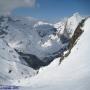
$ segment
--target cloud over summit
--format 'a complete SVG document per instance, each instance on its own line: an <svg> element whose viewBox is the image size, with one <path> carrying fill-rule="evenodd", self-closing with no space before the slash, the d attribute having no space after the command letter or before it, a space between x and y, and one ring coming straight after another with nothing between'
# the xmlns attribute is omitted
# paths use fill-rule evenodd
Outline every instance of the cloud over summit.
<svg viewBox="0 0 90 90"><path fill-rule="evenodd" d="M33 7L35 4L36 0L0 0L0 14L5 14L9 13L16 8L23 7Z"/></svg>

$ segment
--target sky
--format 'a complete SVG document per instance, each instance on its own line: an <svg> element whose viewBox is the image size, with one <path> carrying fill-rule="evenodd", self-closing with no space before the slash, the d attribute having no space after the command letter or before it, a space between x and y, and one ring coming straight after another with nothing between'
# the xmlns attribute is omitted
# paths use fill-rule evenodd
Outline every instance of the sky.
<svg viewBox="0 0 90 90"><path fill-rule="evenodd" d="M78 12L82 15L88 15L89 16L90 15L90 0L0 0L0 3L2 4L1 2L4 2L4 4L2 8L0 7L2 9L2 12L4 10L5 13L6 11L10 12L12 15L17 15L17 16L30 16L34 18L37 18L37 19L47 20L47 21L57 21L60 20L61 18L68 17L68 16L71 16L73 13ZM15 1L15 2L12 2L12 1ZM7 5L7 2L8 2L8 5ZM7 6L9 7L7 8ZM2 8L4 8L3 10ZM6 2L6 1L8 1ZM9 9L7 10L7 9ZM6 3L5 2L6 2ZM10 4L9 3L10 3ZM1 6L1 5L0 5ZM4 7L5 7L5 8ZM5 9L5 10L4 9ZM6 11L5 11L6 10ZM11 12L10 11L11 11Z"/></svg>

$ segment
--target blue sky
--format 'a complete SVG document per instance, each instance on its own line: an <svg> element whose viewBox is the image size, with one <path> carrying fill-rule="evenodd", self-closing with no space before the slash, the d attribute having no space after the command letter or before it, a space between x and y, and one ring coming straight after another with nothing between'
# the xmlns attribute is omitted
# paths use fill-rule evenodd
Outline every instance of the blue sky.
<svg viewBox="0 0 90 90"><path fill-rule="evenodd" d="M82 15L90 15L90 0L36 0L36 5L34 7L30 8L29 7L25 8L24 7L15 9L12 14L14 15L25 16L30 16L36 18L45 20L50 21L57 21L64 17L69 16L71 16L73 13L78 12Z"/></svg>

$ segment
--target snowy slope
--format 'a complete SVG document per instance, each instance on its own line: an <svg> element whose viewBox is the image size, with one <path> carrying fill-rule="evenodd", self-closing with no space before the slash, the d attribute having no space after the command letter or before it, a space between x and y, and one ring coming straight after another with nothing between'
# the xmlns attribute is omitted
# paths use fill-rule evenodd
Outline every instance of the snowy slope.
<svg viewBox="0 0 90 90"><path fill-rule="evenodd" d="M90 48L89 50L90 42L90 34L89 36L90 32L90 18L88 19L87 19L85 23L83 28L81 28L85 31L84 32L80 37L77 43L72 50L69 56L65 58L63 62L62 62L60 66L58 66L59 58L55 59L50 65L44 68L41 68L39 74L33 78L31 78L29 82L25 85L28 85L28 87L23 87L20 89L25 90L90 90L90 56L89 58L90 52Z"/></svg>
<svg viewBox="0 0 90 90"><path fill-rule="evenodd" d="M27 66L22 64L19 58L19 56L15 51L14 49L10 48L4 40L0 39L0 86L2 84L6 85L4 84L10 84L14 81L12 80L18 80L22 78L22 79L25 78L30 77L36 74L38 72L36 71L31 68Z"/></svg>

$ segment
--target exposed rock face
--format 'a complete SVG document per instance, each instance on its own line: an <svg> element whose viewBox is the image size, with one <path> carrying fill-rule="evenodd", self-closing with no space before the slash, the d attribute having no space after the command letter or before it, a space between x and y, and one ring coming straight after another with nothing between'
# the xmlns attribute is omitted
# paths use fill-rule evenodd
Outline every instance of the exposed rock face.
<svg viewBox="0 0 90 90"><path fill-rule="evenodd" d="M34 55L30 54L25 54L22 52L18 52L16 49L16 51L20 56L21 61L22 59L28 64L26 65L36 70L43 66L45 66L49 64L48 62L44 62Z"/></svg>
<svg viewBox="0 0 90 90"><path fill-rule="evenodd" d="M74 32L74 33L69 42L68 49L68 53L67 53L64 55L63 53L60 59L60 64L64 58L65 57L66 57L70 54L71 50L77 42L77 40L81 35L83 32L83 30L81 28L83 27L84 23L85 22L87 18L86 18L82 20L79 24Z"/></svg>
<svg viewBox="0 0 90 90"><path fill-rule="evenodd" d="M70 38L69 49L73 49L72 48L74 45L76 41L83 32L84 31L80 28L83 27L84 21L85 23L86 19L83 19L79 24L76 29L71 39Z"/></svg>

